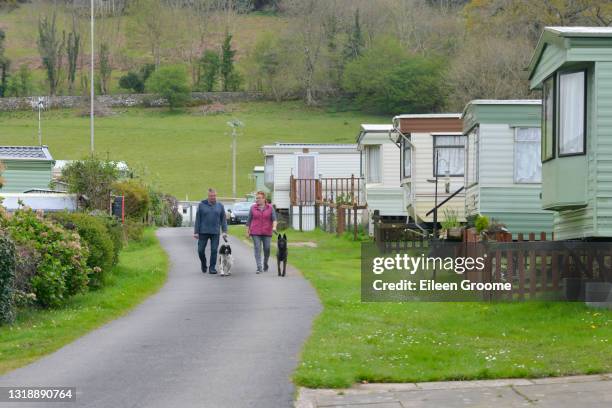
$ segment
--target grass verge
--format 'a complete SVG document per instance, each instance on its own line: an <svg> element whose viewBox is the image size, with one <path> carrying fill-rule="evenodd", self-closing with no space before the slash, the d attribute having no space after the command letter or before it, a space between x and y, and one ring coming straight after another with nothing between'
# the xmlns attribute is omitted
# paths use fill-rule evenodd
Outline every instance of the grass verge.
<svg viewBox="0 0 612 408"><path fill-rule="evenodd" d="M338 237L318 231L305 233L287 230L289 242L312 241L318 244L317 248L290 247L289 262L300 270L316 289L325 309L314 322L313 331L302 352L302 360L294 374L295 384L310 387L346 387L356 382L400 382L535 377L612 372L612 312L590 309L581 303L529 302L507 304L485 303L443 303L423 302L401 303L362 303L360 299L360 245L347 237Z"/></svg>
<svg viewBox="0 0 612 408"><path fill-rule="evenodd" d="M13 325L0 327L0 374L25 365L60 348L66 344L109 321L121 316L160 288L166 280L168 268L168 260L155 235L154 228L148 228L141 242L131 243L122 251L118 265L110 272L107 286L99 290L75 296L63 307L51 310L31 309L21 312Z"/></svg>

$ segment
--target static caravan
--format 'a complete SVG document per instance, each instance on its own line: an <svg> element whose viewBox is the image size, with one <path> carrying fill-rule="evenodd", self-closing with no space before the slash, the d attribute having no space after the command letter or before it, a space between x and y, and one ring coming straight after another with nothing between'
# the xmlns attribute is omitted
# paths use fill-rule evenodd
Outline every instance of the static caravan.
<svg viewBox="0 0 612 408"><path fill-rule="evenodd" d="M0 191L4 193L20 193L31 190L49 190L52 177L52 170L54 165L54 161L47 147L48 146L0 146L0 160L4 165L5 169L2 175L4 180L4 184Z"/></svg>
<svg viewBox="0 0 612 408"><path fill-rule="evenodd" d="M436 200L439 206L438 215L438 222L445 220L445 210L456 214L460 222L464 220L465 194L463 189L465 162L465 140L460 113L414 114L400 115L393 118L393 125L398 135L396 141L401 153L400 174L400 182L404 189L404 199L407 205L410 218L418 223L433 223L433 211Z"/></svg>
<svg viewBox="0 0 612 408"><path fill-rule="evenodd" d="M253 171L250 176L254 183L254 188L255 188L254 192L261 191L268 193L270 192L264 181L264 166L254 166Z"/></svg>
<svg viewBox="0 0 612 408"><path fill-rule="evenodd" d="M330 199L336 200L341 193L346 191L350 179L356 190L359 189L360 159L360 154L355 144L339 144L278 143L263 146L262 151L265 157L264 178L266 186L270 189L273 203L281 214L291 214L294 218L298 214L298 209L294 202L299 201L302 205L302 214L310 214L312 219L305 224L304 229L308 230L314 228L314 203L317 198ZM292 225L297 225L297 221L292 218L290 221ZM294 205L292 206L292 197L292 193ZM293 179L293 191L291 185Z"/></svg>
<svg viewBox="0 0 612 408"><path fill-rule="evenodd" d="M362 124L360 132L355 141L361 154L361 179L363 180L365 200L368 206L370 217L376 209L383 219L388 218L395 220L401 219L405 221L407 214L403 188L400 183L400 152L394 143L397 136L391 124Z"/></svg>
<svg viewBox="0 0 612 408"><path fill-rule="evenodd" d="M478 214L485 215L504 224L516 239L517 233L522 233L526 236L533 231L538 237L541 232L552 233L553 213L542 209L541 202L541 175L540 146L541 100L475 100L468 103L463 113L463 127L466 138L466 155L465 183L466 189L465 210L466 216Z"/></svg>
<svg viewBox="0 0 612 408"><path fill-rule="evenodd" d="M542 208L555 211L554 224L555 239L567 239L612 238L612 27L546 27L539 40L529 66L529 80L531 89L542 89L542 137L541 141L542 177Z"/></svg>

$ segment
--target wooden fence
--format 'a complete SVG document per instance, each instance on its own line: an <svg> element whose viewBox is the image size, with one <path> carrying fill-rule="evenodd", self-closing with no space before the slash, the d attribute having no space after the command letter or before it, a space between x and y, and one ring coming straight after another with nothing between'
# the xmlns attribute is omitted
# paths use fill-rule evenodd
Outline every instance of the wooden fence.
<svg viewBox="0 0 612 408"><path fill-rule="evenodd" d="M329 178L300 178L290 177L290 201L289 216L293 227L302 231L305 225L316 228L320 228L326 231L341 234L347 229L351 229L356 240L358 232L358 213L368 207L365 201L362 187L363 179L351 175L351 177Z"/></svg>

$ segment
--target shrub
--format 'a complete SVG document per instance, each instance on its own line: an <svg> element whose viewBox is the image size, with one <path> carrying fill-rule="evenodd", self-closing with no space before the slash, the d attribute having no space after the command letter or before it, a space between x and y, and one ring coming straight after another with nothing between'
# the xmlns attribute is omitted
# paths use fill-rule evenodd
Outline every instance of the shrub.
<svg viewBox="0 0 612 408"><path fill-rule="evenodd" d="M0 230L0 323L11 323L14 319L13 285L15 274L15 247L13 241L5 231Z"/></svg>
<svg viewBox="0 0 612 408"><path fill-rule="evenodd" d="M121 182L118 182L113 185L114 192L118 195L123 195L125 198L125 213L126 217L141 220L145 217L148 211L150 203L149 193L146 186L136 180L132 179Z"/></svg>
<svg viewBox="0 0 612 408"><path fill-rule="evenodd" d="M123 227L120 221L116 218L105 213L101 212L95 212L91 214L101 221L104 225L113 244L113 265L117 265L119 258L119 254L123 247L124 242L123 231Z"/></svg>
<svg viewBox="0 0 612 408"><path fill-rule="evenodd" d="M86 209L92 209L107 210L109 205L109 198L112 184L118 179L119 175L116 164L111 161L99 159L95 157L89 157L85 159L73 162L66 166L62 171L62 180L67 183L69 192L86 196L88 200L86 204Z"/></svg>
<svg viewBox="0 0 612 408"><path fill-rule="evenodd" d="M128 241L142 241L144 234L144 223L129 218L125 220L124 229L126 237Z"/></svg>
<svg viewBox="0 0 612 408"><path fill-rule="evenodd" d="M89 278L90 268L86 265L89 254L88 246L82 243L80 236L75 232L68 231L59 225L38 215L29 208L25 208L17 211L4 222L12 238L17 245L31 248L40 254L40 261L36 266L36 274L31 280L32 289L36 297L36 301L42 306L51 307L60 305L67 297L86 290Z"/></svg>
<svg viewBox="0 0 612 408"><path fill-rule="evenodd" d="M146 82L145 87L147 91L157 94L166 99L171 108L173 108L186 105L190 98L190 87L189 89L187 74L184 68L179 66L166 66L158 69L157 71L153 72Z"/></svg>
<svg viewBox="0 0 612 408"><path fill-rule="evenodd" d="M70 230L76 230L83 241L86 241L89 251L89 256L87 259L87 265L91 270L89 278L89 285L92 287L99 287L103 285L104 273L110 271L113 265L114 255L114 245L105 225L99 218L85 213L73 213L64 212L52 214L51 218ZM95 274L94 270L96 267L100 268L100 272Z"/></svg>

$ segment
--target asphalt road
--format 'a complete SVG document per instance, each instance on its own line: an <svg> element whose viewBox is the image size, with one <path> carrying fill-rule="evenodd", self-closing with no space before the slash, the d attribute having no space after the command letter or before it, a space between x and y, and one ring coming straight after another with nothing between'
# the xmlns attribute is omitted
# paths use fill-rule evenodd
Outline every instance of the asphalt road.
<svg viewBox="0 0 612 408"><path fill-rule="evenodd" d="M295 391L289 377L297 364L301 346L309 334L312 320L321 309L315 290L292 268L288 268L286 278L277 277L275 268L261 275L256 275L251 247L231 237L235 263L232 277L200 273L195 241L189 228L160 229L158 235L171 260L171 268L166 286L127 315L96 330L34 363L0 377L0 386L55 386L76 387L77 401L70 403L0 403L0 406L33 407L209 407L213 408L254 407L292 407Z"/></svg>

